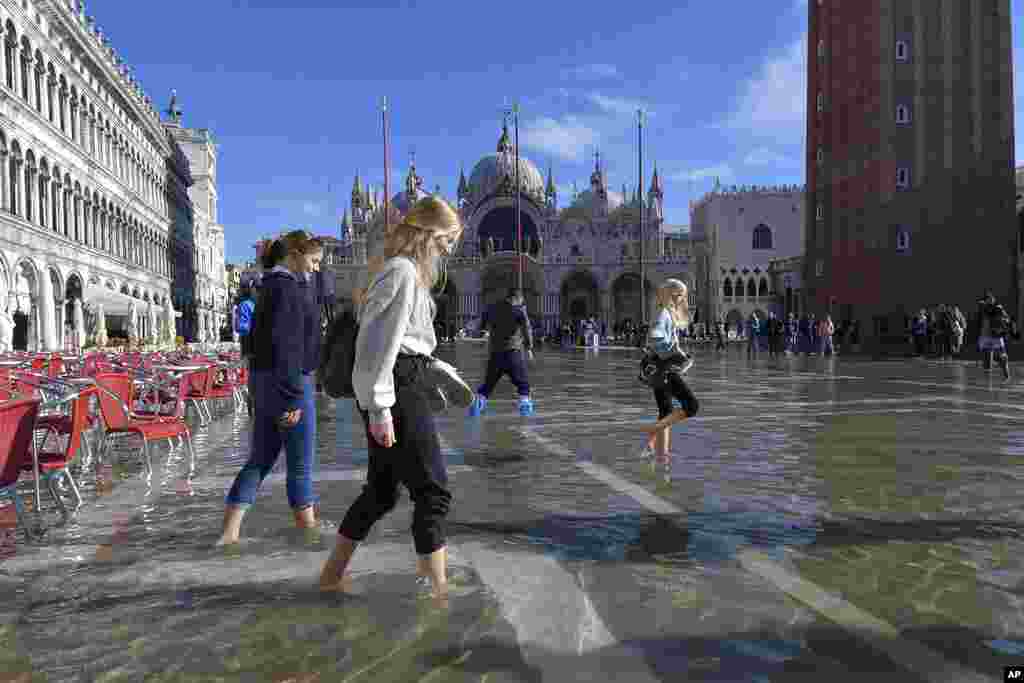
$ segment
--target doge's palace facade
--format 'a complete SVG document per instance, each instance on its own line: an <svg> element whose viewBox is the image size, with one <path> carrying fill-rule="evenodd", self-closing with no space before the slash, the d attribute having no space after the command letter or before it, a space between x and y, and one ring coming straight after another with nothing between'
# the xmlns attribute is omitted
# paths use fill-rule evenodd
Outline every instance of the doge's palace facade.
<svg viewBox="0 0 1024 683"><path fill-rule="evenodd" d="M46 350L74 347L81 340L75 324L75 299L82 299L87 320L102 306L111 336L128 329L128 312L135 310L137 334L147 336L165 313L176 268L175 226L193 222L188 190L192 182L187 159L163 126L157 110L79 0L0 0L0 188L0 310L9 310L15 320L14 348Z"/></svg>

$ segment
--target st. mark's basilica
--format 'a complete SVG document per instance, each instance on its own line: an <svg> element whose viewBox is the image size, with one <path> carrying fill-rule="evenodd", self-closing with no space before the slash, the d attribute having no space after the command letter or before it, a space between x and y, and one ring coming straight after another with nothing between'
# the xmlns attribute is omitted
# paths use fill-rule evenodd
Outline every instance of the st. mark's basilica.
<svg viewBox="0 0 1024 683"><path fill-rule="evenodd" d="M547 333L565 323L591 317L611 325L628 320L638 323L644 319L640 298L646 298L649 318L657 285L670 276L687 283L695 322L718 316L736 320L754 311L784 310L783 287L790 287L789 310L796 310L791 281L776 277L771 264L784 257L798 257L802 250L803 191L798 187L716 190L691 207L692 230L664 222L664 188L656 166L644 196L611 190L598 153L587 189L573 194L567 207L560 209L554 177L549 167L547 177L526 157L514 155L507 124L503 124L495 151L480 158L467 178L460 172L456 202L466 227L462 244L450 261L446 288L438 297L438 319L451 329L472 328L486 306L501 299L518 281L516 204L517 175L524 251L522 285L530 317ZM357 175L338 241L329 240L325 262L335 275L339 300L351 299L353 290L366 286L366 264L383 245L383 196L370 190ZM412 160L403 187L389 202L399 215L427 192ZM757 217L766 212L775 217L769 224ZM703 216L714 216L715 225L704 225Z"/></svg>

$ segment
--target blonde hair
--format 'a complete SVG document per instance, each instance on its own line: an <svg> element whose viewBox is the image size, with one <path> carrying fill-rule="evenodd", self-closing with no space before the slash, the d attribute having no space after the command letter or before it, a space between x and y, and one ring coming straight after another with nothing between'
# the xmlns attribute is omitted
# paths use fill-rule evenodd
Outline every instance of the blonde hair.
<svg viewBox="0 0 1024 683"><path fill-rule="evenodd" d="M420 283L426 288L431 289L440 279L439 263L442 250L437 238L444 236L460 237L463 226L456 211L444 200L435 196L427 196L417 201L397 224L391 225L384 235L383 254L373 259L369 266L370 283L385 261L396 256L409 257L416 265Z"/></svg>
<svg viewBox="0 0 1024 683"><path fill-rule="evenodd" d="M669 278L662 283L656 291L656 302L660 310L667 310L671 316L675 325L682 327L688 325L690 319L687 286L680 280L673 278ZM675 295L681 295L681 299L676 302Z"/></svg>

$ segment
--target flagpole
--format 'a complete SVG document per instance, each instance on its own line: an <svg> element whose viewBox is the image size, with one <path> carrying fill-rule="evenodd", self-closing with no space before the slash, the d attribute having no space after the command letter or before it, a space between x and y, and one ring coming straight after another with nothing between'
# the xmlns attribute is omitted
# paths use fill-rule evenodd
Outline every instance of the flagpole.
<svg viewBox="0 0 1024 683"><path fill-rule="evenodd" d="M638 192L640 223L640 274L641 280L640 284L642 315L642 324L647 325L647 310L645 276L645 233L643 184L644 180L643 171L643 141L642 136L644 115L642 109L637 109L638 133L638 173L639 183Z"/></svg>
<svg viewBox="0 0 1024 683"><path fill-rule="evenodd" d="M383 138L384 164L384 232L386 235L389 229L390 210L390 186L389 147L388 110L387 99L385 95L382 99L381 111Z"/></svg>
<svg viewBox="0 0 1024 683"><path fill-rule="evenodd" d="M517 278L517 288L522 291L523 285L523 278L524 256L521 217L519 163L518 118L519 108L517 102L513 107L514 137L515 163L515 209L517 232L518 269Z"/></svg>

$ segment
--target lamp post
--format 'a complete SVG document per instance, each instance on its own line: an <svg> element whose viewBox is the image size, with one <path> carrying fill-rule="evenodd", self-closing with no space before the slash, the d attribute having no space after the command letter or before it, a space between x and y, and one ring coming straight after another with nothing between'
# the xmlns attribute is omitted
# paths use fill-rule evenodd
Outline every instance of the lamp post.
<svg viewBox="0 0 1024 683"><path fill-rule="evenodd" d="M646 289L645 284L645 222L643 188L643 128L645 116L643 109L637 108L638 154L638 193L640 224L640 274L641 280L640 285L642 316L642 324L647 325Z"/></svg>

